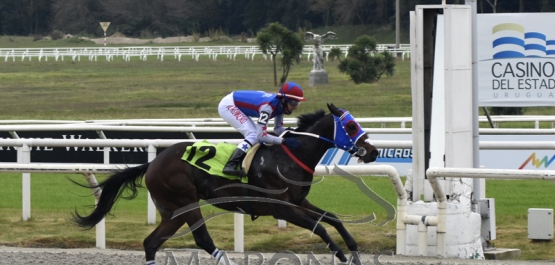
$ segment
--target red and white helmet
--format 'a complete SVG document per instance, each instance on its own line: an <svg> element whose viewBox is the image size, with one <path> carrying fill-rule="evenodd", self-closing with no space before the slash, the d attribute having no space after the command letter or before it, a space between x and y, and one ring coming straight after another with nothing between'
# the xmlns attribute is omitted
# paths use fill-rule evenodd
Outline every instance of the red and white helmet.
<svg viewBox="0 0 555 265"><path fill-rule="evenodd" d="M304 101L306 100L302 89L299 85L293 82L287 82L282 85L282 86L279 90L278 96L284 97L289 100L300 101Z"/></svg>

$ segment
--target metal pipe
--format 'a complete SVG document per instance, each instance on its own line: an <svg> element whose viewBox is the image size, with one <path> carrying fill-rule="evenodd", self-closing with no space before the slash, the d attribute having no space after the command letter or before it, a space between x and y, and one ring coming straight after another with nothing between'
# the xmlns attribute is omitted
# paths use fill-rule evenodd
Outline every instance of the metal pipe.
<svg viewBox="0 0 555 265"><path fill-rule="evenodd" d="M446 195L444 191L437 178L428 176L429 182L436 196L438 209L437 216L436 241L437 255L442 256L446 256L445 249L446 225L447 204L447 200Z"/></svg>
<svg viewBox="0 0 555 265"><path fill-rule="evenodd" d="M527 170L505 169L464 168L446 168L430 167L426 172L426 174L438 201L438 219L436 245L437 245L437 255L445 256L446 221L447 207L447 203L446 196L442 188L437 179L439 177L462 178L483 178L506 179L534 179L555 180L555 171L551 170Z"/></svg>
<svg viewBox="0 0 555 265"><path fill-rule="evenodd" d="M464 168L444 168L432 167L427 170L427 175L429 179L432 179L440 177L463 178L476 178L509 179L532 179L555 180L555 170L528 170L506 169Z"/></svg>
<svg viewBox="0 0 555 265"><path fill-rule="evenodd" d="M418 225L418 255L423 256L427 256L427 227L423 222L419 222Z"/></svg>

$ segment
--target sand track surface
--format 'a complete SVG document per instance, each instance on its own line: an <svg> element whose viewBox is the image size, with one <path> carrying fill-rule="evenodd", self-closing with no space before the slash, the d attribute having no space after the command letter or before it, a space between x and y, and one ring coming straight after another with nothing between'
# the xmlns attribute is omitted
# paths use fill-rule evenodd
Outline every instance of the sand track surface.
<svg viewBox="0 0 555 265"><path fill-rule="evenodd" d="M42 248L24 248L6 247L0 246L0 265L29 264L54 264L63 265L68 264L106 265L111 264L118 265L145 264L144 253L140 251L89 248L85 249L64 249ZM432 264L452 265L483 264L506 264L510 265L525 264L555 264L555 261L507 261L477 260L447 259L435 257L421 257L391 256L383 255L379 257L374 255L362 254L361 259L363 264L415 264L419 265ZM196 264L209 265L216 264L215 260L202 250L192 249L187 250L181 249L177 250L173 249L162 249L157 253L156 264L177 264L169 261L175 261L179 264ZM274 258L275 253L260 253L264 258L263 264L257 255L249 255L251 265L272 264L288 265L296 263L285 258L281 259L276 263L270 261ZM329 254L317 254L313 256L322 264L341 264ZM228 252L228 257L237 264L247 264L244 253L240 253ZM307 254L298 254L297 257L301 260L302 264L309 264L307 258ZM199 263L196 263L196 258L190 263L191 259L197 252ZM312 264L318 264L313 261Z"/></svg>

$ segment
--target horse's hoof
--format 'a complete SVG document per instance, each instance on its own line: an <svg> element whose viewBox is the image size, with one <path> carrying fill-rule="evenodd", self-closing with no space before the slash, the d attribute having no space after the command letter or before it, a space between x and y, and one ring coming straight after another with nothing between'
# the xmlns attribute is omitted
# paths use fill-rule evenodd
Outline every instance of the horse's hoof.
<svg viewBox="0 0 555 265"><path fill-rule="evenodd" d="M336 255L336 257L341 261L339 262L346 263L347 263L348 260L344 254L342 253L337 252Z"/></svg>

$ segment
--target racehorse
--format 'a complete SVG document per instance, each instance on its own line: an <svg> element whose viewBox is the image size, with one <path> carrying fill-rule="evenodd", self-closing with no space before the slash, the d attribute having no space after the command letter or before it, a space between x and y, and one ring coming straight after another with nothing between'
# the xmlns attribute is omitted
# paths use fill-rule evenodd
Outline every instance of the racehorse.
<svg viewBox="0 0 555 265"><path fill-rule="evenodd" d="M125 189L132 190L131 196L123 198L131 199L136 196L144 175L146 186L161 216L161 223L143 242L147 264L154 264L156 252L165 241L177 232L181 226L187 223L198 246L214 256L221 265L223 252L218 250L209 234L199 207L199 200L213 201L215 206L229 211L249 214L253 220L258 216L271 216L310 230L322 239L342 262L348 261L344 253L319 222L323 221L338 230L350 252L356 252L359 246L336 216L311 204L306 198L310 190L315 167L329 148L336 147L347 151L364 163L374 162L378 155L378 151L360 125L347 111L328 104L331 113L326 114L323 110L299 116L296 129L284 132L283 137L297 137L302 144L300 148L290 150L284 145L262 145L255 154L248 172L248 184L212 175L181 159L191 142L178 143L165 149L152 162L120 170L96 186L103 189L95 209L90 215L82 216L76 211L72 219L78 226L91 229L108 214Z"/></svg>

